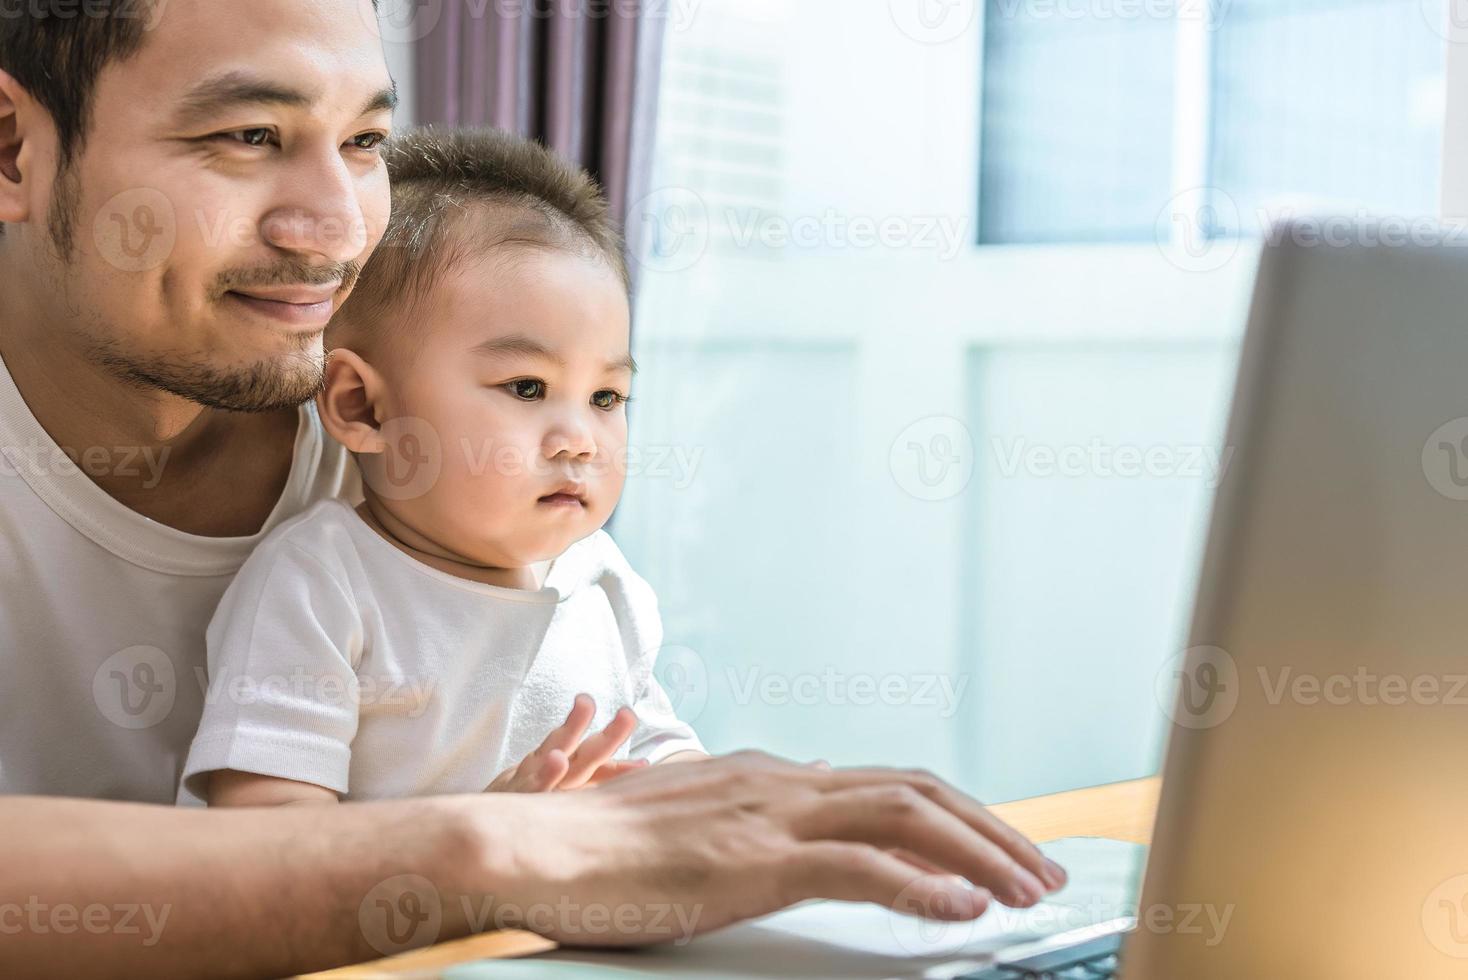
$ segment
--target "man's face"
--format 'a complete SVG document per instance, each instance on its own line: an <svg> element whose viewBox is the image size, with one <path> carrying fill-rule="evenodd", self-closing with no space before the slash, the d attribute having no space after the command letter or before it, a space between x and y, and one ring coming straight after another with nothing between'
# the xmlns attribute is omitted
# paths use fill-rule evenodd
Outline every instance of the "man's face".
<svg viewBox="0 0 1468 980"><path fill-rule="evenodd" d="M320 384L324 328L384 230L390 205L388 176L377 145L391 128L392 85L368 0L249 0L167 0L137 55L104 68L98 79L85 144L79 158L48 190L49 235L34 226L32 253L49 286L42 296L69 343L130 381L219 408L257 412L298 404L312 397Z"/></svg>

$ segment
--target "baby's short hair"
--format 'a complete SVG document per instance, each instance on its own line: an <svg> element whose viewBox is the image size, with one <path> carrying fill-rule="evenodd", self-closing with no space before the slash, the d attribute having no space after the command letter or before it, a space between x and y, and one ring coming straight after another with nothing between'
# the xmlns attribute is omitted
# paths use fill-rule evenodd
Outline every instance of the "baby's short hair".
<svg viewBox="0 0 1468 980"><path fill-rule="evenodd" d="M396 136L386 144L385 155L392 186L392 211L383 239L364 266L355 287L332 323L334 336L327 346L349 346L377 333L377 324L407 322L436 279L452 272L457 265L502 245L568 249L603 259L627 289L629 276L621 237L599 186L586 172L566 162L544 146L500 130L423 127Z"/></svg>

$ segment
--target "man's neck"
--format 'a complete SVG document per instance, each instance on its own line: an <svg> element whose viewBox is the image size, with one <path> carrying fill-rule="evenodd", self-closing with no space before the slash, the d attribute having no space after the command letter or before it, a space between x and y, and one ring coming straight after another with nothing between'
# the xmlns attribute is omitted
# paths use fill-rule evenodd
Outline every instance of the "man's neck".
<svg viewBox="0 0 1468 980"><path fill-rule="evenodd" d="M40 311L26 308L17 290L0 302L0 356L33 416L50 437L96 485L125 506L163 524L203 536L242 536L256 533L273 508L289 472L298 414L294 409L254 415L209 409L164 391L147 389L127 382L76 349L64 327L49 323Z"/></svg>

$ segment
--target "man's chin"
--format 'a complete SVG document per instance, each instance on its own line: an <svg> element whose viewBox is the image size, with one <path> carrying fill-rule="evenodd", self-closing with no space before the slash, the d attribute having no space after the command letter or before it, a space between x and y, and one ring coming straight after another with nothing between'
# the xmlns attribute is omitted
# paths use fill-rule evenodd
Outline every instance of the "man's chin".
<svg viewBox="0 0 1468 980"><path fill-rule="evenodd" d="M211 409L247 413L273 412L296 407L313 399L322 390L324 377L323 358L318 337L315 351L303 350L237 366L221 365L201 359L161 358L147 361L107 357L107 366L134 386L167 393Z"/></svg>

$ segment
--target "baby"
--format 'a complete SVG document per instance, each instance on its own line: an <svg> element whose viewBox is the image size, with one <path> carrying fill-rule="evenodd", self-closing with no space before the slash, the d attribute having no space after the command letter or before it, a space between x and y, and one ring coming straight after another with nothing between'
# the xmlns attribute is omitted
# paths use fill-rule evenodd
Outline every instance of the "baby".
<svg viewBox="0 0 1468 980"><path fill-rule="evenodd" d="M184 769L180 803L261 805L500 790L535 791L592 784L639 765L702 757L697 735L678 719L652 671L662 637L655 596L603 529L623 489L632 362L627 274L618 237L596 184L540 146L495 132L421 130L398 138L387 152L393 185L392 223L328 332L329 361L317 409L325 429L355 455L363 476L364 502L324 501L275 530L250 556L222 600L207 633L209 681L205 710Z"/></svg>

